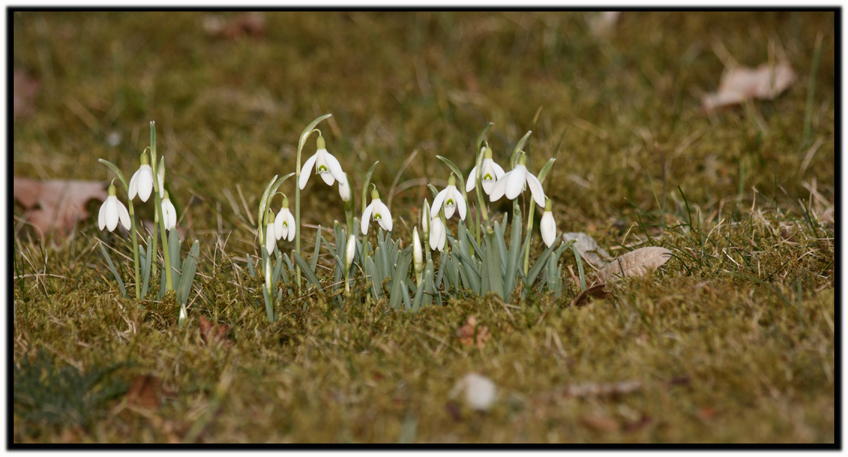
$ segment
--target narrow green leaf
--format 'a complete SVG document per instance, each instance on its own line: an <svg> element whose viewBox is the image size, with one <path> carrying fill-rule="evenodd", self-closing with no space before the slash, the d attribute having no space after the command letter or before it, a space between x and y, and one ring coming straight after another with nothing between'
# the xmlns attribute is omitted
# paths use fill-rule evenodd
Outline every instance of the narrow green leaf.
<svg viewBox="0 0 848 457"><path fill-rule="evenodd" d="M542 168L537 176L537 177L540 182L544 182L544 179L556 160L555 158L551 158Z"/></svg>
<svg viewBox="0 0 848 457"><path fill-rule="evenodd" d="M313 271L309 267L307 263L300 254L295 251L292 251L293 256L294 260L301 269L307 278L309 282L316 286L319 291L323 291L323 287L321 286L320 282Z"/></svg>
<svg viewBox="0 0 848 457"><path fill-rule="evenodd" d="M586 284L584 268L582 262L579 252L577 248L573 243L571 247L575 256L576 261L578 268L580 281L581 291L586 290Z"/></svg>
<svg viewBox="0 0 848 457"><path fill-rule="evenodd" d="M392 308L396 309L400 306L402 299L402 288L405 289L405 279L407 278L410 262L410 255L406 253L401 253L398 258L392 277L392 284L389 299L389 303Z"/></svg>
<svg viewBox="0 0 848 457"><path fill-rule="evenodd" d="M363 185L362 196L362 211L364 214L364 211L367 206L366 201L367 203L367 192L371 179L373 173L379 161L375 161L369 169L366 175L365 181ZM353 225L356 227L359 227L358 223Z"/></svg>
<svg viewBox="0 0 848 457"><path fill-rule="evenodd" d="M479 135L478 136L476 144L477 146L476 151L479 153L481 147L483 142L485 139L485 137L489 130L494 124L493 122L489 122L483 129Z"/></svg>
<svg viewBox="0 0 848 457"><path fill-rule="evenodd" d="M528 131L519 141L516 145L512 154L510 158L510 165L513 170L516 166L517 160L517 153L521 150L528 139L532 132L533 131Z"/></svg>
<svg viewBox="0 0 848 457"><path fill-rule="evenodd" d="M510 243L506 270L504 274L504 298L510 298L515 285L516 273L518 270L520 254L522 250L520 242L522 229L520 210L514 214L510 236ZM506 224L506 216L503 223ZM529 242L529 233L528 240Z"/></svg>
<svg viewBox="0 0 848 457"><path fill-rule="evenodd" d="M366 266L367 274L371 276L372 295L375 300L379 300L382 296L381 285L380 281L376 280L377 274L376 270L376 266L374 262L373 257L368 257L366 262Z"/></svg>
<svg viewBox="0 0 848 457"><path fill-rule="evenodd" d="M264 236L262 235L264 226L263 222L264 220L269 195L271 195L271 189L278 177L278 175L274 175L267 185L260 199L259 204L257 223L257 231L260 232L260 240Z"/></svg>
<svg viewBox="0 0 848 457"><path fill-rule="evenodd" d="M413 300L411 306L411 312L417 312L420 308L423 299L426 281L422 280L417 289Z"/></svg>
<svg viewBox="0 0 848 457"><path fill-rule="evenodd" d="M465 181L463 175L461 171L452 161L445 157L437 154L436 158L440 160L446 164L452 171L457 178L458 183L457 187L464 195L465 189Z"/></svg>
<svg viewBox="0 0 848 457"><path fill-rule="evenodd" d="M322 237L322 229L319 224L317 231L316 240L313 252L313 255L310 264L310 268L314 275L316 270L318 258L319 256Z"/></svg>
<svg viewBox="0 0 848 457"><path fill-rule="evenodd" d="M143 274L143 279L141 295L142 298L146 296L149 287L150 269L151 260L152 261L156 254L155 252L151 252L151 253L144 256L144 261L142 262ZM147 246L150 248L152 245L152 237L148 236L147 241Z"/></svg>
<svg viewBox="0 0 848 457"><path fill-rule="evenodd" d="M250 254L246 254L246 262L248 267L249 273L251 277L256 277L256 272L254 267L253 262L250 256Z"/></svg>
<svg viewBox="0 0 848 457"><path fill-rule="evenodd" d="M434 282L434 268L433 264L432 259L427 261L424 272L424 280L423 282L425 286L424 291L424 296L422 300L422 304L427 305L431 304L434 296L438 298L438 291L435 287Z"/></svg>
<svg viewBox="0 0 848 457"><path fill-rule="evenodd" d="M486 253L490 279L490 286L493 292L501 298L505 298L503 279L501 267L500 256L495 238L493 230L489 229L488 234L487 246L488 248Z"/></svg>
<svg viewBox="0 0 848 457"><path fill-rule="evenodd" d="M317 118L308 124L301 134L299 139L298 146L298 154L302 151L306 141L313 130L317 124L326 119L332 116L332 114L326 114Z"/></svg>
<svg viewBox="0 0 848 457"><path fill-rule="evenodd" d="M177 302L183 306L186 304L189 294L196 272L196 267L199 256L199 241L196 240L193 244L184 262L177 288L176 294Z"/></svg>
<svg viewBox="0 0 848 457"><path fill-rule="evenodd" d="M125 190L128 194L129 188L128 183L125 178L122 172L112 163L104 159L99 159L98 161L103 164L110 168L117 176L119 180L123 185Z"/></svg>
<svg viewBox="0 0 848 457"><path fill-rule="evenodd" d="M537 277L542 270L545 266L550 257L554 247L549 247L541 254L534 264L529 270L527 276L527 280L526 284L528 288L534 283Z"/></svg>
<svg viewBox="0 0 848 457"><path fill-rule="evenodd" d="M126 288L122 279L111 259L102 242L101 241L100 246L101 252L106 260L109 267L118 284L123 297L127 298Z"/></svg>
<svg viewBox="0 0 848 457"><path fill-rule="evenodd" d="M274 315L273 304L270 297L267 289L263 286L262 288L264 301L266 310L266 315L270 323L274 323Z"/></svg>
<svg viewBox="0 0 848 457"><path fill-rule="evenodd" d="M404 307L407 311L411 309L411 302L409 292L409 288L406 284L406 283L402 281L402 283L403 283L401 288ZM423 286L423 281L422 284Z"/></svg>
<svg viewBox="0 0 848 457"><path fill-rule="evenodd" d="M180 251L181 245L177 231L175 229L170 231L168 238L168 245L170 257L172 284L179 284L182 269L181 266L181 262Z"/></svg>

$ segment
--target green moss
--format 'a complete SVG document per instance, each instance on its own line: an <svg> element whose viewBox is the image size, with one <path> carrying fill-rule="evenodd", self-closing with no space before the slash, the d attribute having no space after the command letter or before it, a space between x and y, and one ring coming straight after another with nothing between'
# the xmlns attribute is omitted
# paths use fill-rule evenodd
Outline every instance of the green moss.
<svg viewBox="0 0 848 457"><path fill-rule="evenodd" d="M168 392L158 410L142 413L119 407L114 397L87 403L88 421L56 425L39 419L27 403L15 400L14 442L170 442L395 442L834 442L834 226L807 216L809 201L817 214L834 200L834 13L623 13L610 40L591 37L584 13L357 13L267 13L265 38L228 40L205 35L202 13L14 13L13 60L41 82L34 118L14 120L14 174L41 179L108 179L108 170L96 163L103 157L130 174L148 140L148 121L157 121L160 153L167 159L170 198L179 206L187 241L200 240L200 259L186 325L179 327L173 295L162 301L124 299L95 247L98 237L109 245L130 291L135 281L123 237L98 232L92 219L82 222L69 240L39 240L26 225L15 233L14 363L25 367L43 346L50 349L50 362L84 375L113 364L103 382L122 385L141 373L160 377ZM358 282L343 309L329 295L285 293L273 324L268 323L261 293L264 277L249 275L245 255L256 261L259 251L252 227L258 199L270 177L294 171L297 136L309 120L328 112L334 116L320 126L329 150L341 160L358 197L367 167L379 160L372 180L390 203L397 233L406 246L427 189L412 180L425 178L441 187L450 172L434 155L445 155L466 171L472 167L475 138L486 121L496 123L488 136L495 160L504 165L516 141L530 129L528 168L535 173L550 155L558 159L544 183L560 231L585 231L615 256L651 243L673 250L674 258L652 276L622 280L612 287L612 297L576 309L566 306L580 289L566 276L562 298L530 294L526 302L506 304L494 297L445 297L446 307L428 306L418 313L394 312L384 300L365 306L366 289ZM798 81L779 98L704 114L698 97L717 88L723 67L711 44L720 42L740 64L755 66L768 60L769 43L784 50ZM499 399L487 414L475 413L447 398L453 383L472 370L497 383ZM337 191L312 178L302 195L303 223L328 227L345 216ZM636 393L571 398L561 392L569 385L639 381ZM810 141L803 142L803 125L816 34L823 33L822 55L816 78ZM462 345L454 333L473 314L492 334L483 349ZM198 316L231 326L228 344L203 344ZM330 256L322 250L318 277L332 281ZM304 250L310 258L315 230L304 226ZM414 149L418 154L397 178L396 194L389 199L390 186ZM97 122L90 126L70 106L82 105ZM152 219L152 204L137 206L139 218ZM613 427L593 426L588 417L608 418ZM110 131L122 134L117 147L105 141ZM666 180L663 196L662 163L655 142L663 152ZM279 189L292 198L294 179ZM825 202L809 195L813 181ZM159 275L152 276L150 291L159 290ZM510 204L491 205L498 217ZM314 140L304 147L306 158L314 152ZM537 236L531 255L542 252Z"/></svg>

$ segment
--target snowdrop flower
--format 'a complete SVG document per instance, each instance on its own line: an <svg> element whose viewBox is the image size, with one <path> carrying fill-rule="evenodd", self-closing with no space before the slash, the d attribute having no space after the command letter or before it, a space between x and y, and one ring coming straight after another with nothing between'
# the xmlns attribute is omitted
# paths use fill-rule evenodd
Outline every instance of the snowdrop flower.
<svg viewBox="0 0 848 457"><path fill-rule="evenodd" d="M427 240L430 231L430 213L428 200L425 197L424 203L422 209L421 219L422 233Z"/></svg>
<svg viewBox="0 0 848 457"><path fill-rule="evenodd" d="M348 239L345 255L345 259L346 267L349 270L353 263L356 251L356 239L355 235L351 234Z"/></svg>
<svg viewBox="0 0 848 457"><path fill-rule="evenodd" d="M551 208L552 206L550 199L546 198L545 209L540 222L540 229L542 238L547 247L551 247L555 240L556 236L556 224L552 214Z"/></svg>
<svg viewBox="0 0 848 457"><path fill-rule="evenodd" d="M445 248L447 231L437 212L434 217L431 218L430 223L429 245L432 250L442 251Z"/></svg>
<svg viewBox="0 0 848 457"><path fill-rule="evenodd" d="M267 219L265 241L265 246L268 253L270 255L272 254L276 245L276 240L278 239L275 233L275 218L273 212L268 211L267 215Z"/></svg>
<svg viewBox="0 0 848 457"><path fill-rule="evenodd" d="M146 202L149 198L153 190L153 172L148 159L146 152L141 154L141 164L139 169L135 172L130 181L129 185L128 196L129 200L135 199L136 193L142 201Z"/></svg>
<svg viewBox="0 0 848 457"><path fill-rule="evenodd" d="M177 220L177 216L176 211L174 206L171 202L167 191L164 192L164 197L161 202L163 216L165 225L165 229L169 230L175 228Z"/></svg>
<svg viewBox="0 0 848 457"><path fill-rule="evenodd" d="M304 188L308 180L314 165L316 174L319 174L327 185L332 185L337 180L342 181L345 177L342 169L338 160L326 150L325 141L321 135L317 139L317 152L306 161L301 170L298 184L300 189Z"/></svg>
<svg viewBox="0 0 848 457"><path fill-rule="evenodd" d="M421 242L418 233L417 226L415 226L413 233L413 252L414 268L416 275L420 275L423 270L424 266L423 253Z"/></svg>
<svg viewBox="0 0 848 457"><path fill-rule="evenodd" d="M160 158L160 162L157 173L158 175L158 187L160 196L163 195L165 191L164 186L165 170L164 161L164 157Z"/></svg>
<svg viewBox="0 0 848 457"><path fill-rule="evenodd" d="M464 220L466 216L466 204L462 194L456 188L456 180L454 175L452 174L449 179L447 187L436 195L431 208L431 214L436 213L444 206L445 213L445 217L450 218L458 209L460 219Z"/></svg>
<svg viewBox="0 0 848 457"><path fill-rule="evenodd" d="M283 206L276 216L274 231L277 240L282 239L286 239L288 242L294 240L296 229L296 222L294 217L289 210L289 203L287 198L283 195Z"/></svg>
<svg viewBox="0 0 848 457"><path fill-rule="evenodd" d="M483 191L489 195L499 179L505 174L504 169L492 160L492 153L489 148L483 147L484 158L481 165L481 178ZM475 188L477 175L477 165L472 169L467 180L466 188L466 192L470 192Z"/></svg>
<svg viewBox="0 0 848 457"><path fill-rule="evenodd" d="M533 198L539 206L544 206L545 202L545 197L540 180L526 169L526 155L521 154L515 168L501 177L489 195L492 202L499 200L504 195L511 200L515 199L523 190L526 183L529 187Z"/></svg>
<svg viewBox="0 0 848 457"><path fill-rule="evenodd" d="M374 188L371 193L372 197L372 201L363 212L361 224L361 230L363 235L367 235L369 224L372 219L378 222L383 229L390 232L392 229L392 218L389 210L387 206L381 202L378 191Z"/></svg>
<svg viewBox="0 0 848 457"><path fill-rule="evenodd" d="M108 191L108 196L100 208L98 216L98 225L100 230L107 228L111 233L117 226L119 221L127 230L131 230L131 223L129 213L125 205L116 198L116 190L113 184L110 184Z"/></svg>
<svg viewBox="0 0 848 457"><path fill-rule="evenodd" d="M339 180L339 194L343 202L349 202L351 198L351 193L348 179L346 173L344 173L344 178Z"/></svg>

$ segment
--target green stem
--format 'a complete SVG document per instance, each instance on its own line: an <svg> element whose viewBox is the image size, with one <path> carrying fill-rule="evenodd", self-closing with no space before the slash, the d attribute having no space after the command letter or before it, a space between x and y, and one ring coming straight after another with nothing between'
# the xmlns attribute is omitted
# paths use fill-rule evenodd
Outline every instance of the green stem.
<svg viewBox="0 0 848 457"><path fill-rule="evenodd" d="M153 278L156 277L156 267L157 261L158 243L157 232L159 219L158 212L154 212L154 222L152 236L152 247L148 244L148 256L152 255L154 257L150 257L149 263L149 267L150 273L149 278Z"/></svg>
<svg viewBox="0 0 848 457"><path fill-rule="evenodd" d="M271 276L270 255L266 251L265 260L265 285L269 299L268 303L266 303L266 312L269 322L274 322L273 309L273 304L274 298L271 281Z"/></svg>
<svg viewBox="0 0 848 457"><path fill-rule="evenodd" d="M141 286L140 282L141 278L140 273L139 256L139 252L137 239L136 222L133 203L130 199L128 202L130 218L131 218L131 224L133 247L134 261L136 298L140 300L141 296L140 288Z"/></svg>
<svg viewBox="0 0 848 457"><path fill-rule="evenodd" d="M159 165L157 161L156 148L156 143L155 122L151 120L150 129L152 166L155 200L155 210L159 219L160 224L163 249L164 265L166 273L166 291L174 290L172 279L170 258L167 239L164 216L161 203L160 192L163 190L159 188L158 171Z"/></svg>
<svg viewBox="0 0 848 457"><path fill-rule="evenodd" d="M532 230L533 226L533 220L535 208L536 204L532 198L530 200L530 208L528 211L527 229L527 233L530 234ZM524 253L523 270L526 278L529 269L529 254L530 248L529 243Z"/></svg>

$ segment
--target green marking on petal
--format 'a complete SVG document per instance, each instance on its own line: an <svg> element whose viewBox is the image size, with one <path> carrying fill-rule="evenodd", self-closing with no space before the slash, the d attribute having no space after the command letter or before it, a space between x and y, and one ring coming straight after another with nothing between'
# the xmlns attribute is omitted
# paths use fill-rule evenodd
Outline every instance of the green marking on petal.
<svg viewBox="0 0 848 457"><path fill-rule="evenodd" d="M483 181L492 181L494 180L492 176L492 175L487 173L483 178Z"/></svg>
<svg viewBox="0 0 848 457"><path fill-rule="evenodd" d="M455 202L451 199L449 199L445 202L445 206L455 206Z"/></svg>
<svg viewBox="0 0 848 457"><path fill-rule="evenodd" d="M319 174L328 172L328 168L326 166L322 165L317 168Z"/></svg>

